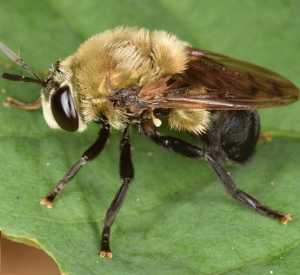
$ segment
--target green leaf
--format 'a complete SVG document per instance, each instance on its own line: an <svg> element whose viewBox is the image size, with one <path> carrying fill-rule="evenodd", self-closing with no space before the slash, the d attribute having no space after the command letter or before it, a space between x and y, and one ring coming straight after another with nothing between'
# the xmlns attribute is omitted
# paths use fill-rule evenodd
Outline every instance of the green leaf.
<svg viewBox="0 0 300 275"><path fill-rule="evenodd" d="M0 160L0 228L3 234L21 242L33 242L54 258L63 274L271 274L296 274L299 269L299 259L300 219L298 213L299 208L300 116L299 102L289 107L261 111L262 130L270 132L274 140L260 143L253 160L245 166L228 166L229 170L239 187L254 195L266 204L284 212L293 214L293 220L286 226L258 215L242 207L228 197L213 173L205 162L190 160L163 150L144 138L133 133L132 140L136 175L125 203L112 228L111 244L115 257L111 259L99 258L99 244L104 215L120 184L118 173L118 142L120 134L113 130L109 145L97 159L87 164L69 184L55 202L52 210L38 203L62 177L67 170L95 140L98 129L97 125L90 125L84 133L67 133L50 129L44 122L41 110L28 112L11 108L0 107L0 131L1 135ZM300 1L240 1L236 0L216 1L204 0L166 1L95 1L54 0L42 1L1 1L0 6L1 41L14 51L20 50L23 59L40 74L59 58L71 54L82 42L93 34L120 25L133 25L155 29L164 29L199 47L255 63L283 74L299 87L299 65L300 55L299 18ZM21 83L14 83L0 79L0 102L10 95L21 100L33 101L38 95L38 86ZM20 68L1 53L0 72L20 73Z"/></svg>

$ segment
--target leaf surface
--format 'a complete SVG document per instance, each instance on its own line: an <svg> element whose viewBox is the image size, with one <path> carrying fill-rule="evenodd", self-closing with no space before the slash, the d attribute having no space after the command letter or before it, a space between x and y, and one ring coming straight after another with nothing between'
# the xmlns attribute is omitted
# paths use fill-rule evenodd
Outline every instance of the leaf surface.
<svg viewBox="0 0 300 275"><path fill-rule="evenodd" d="M63 274L79 275L86 274L267 274L295 274L299 270L300 208L299 194L300 164L300 102L289 107L261 111L262 130L270 133L274 140L259 144L253 160L245 166L227 166L238 186L270 206L293 215L293 220L286 226L249 211L227 197L220 183L204 161L193 161L163 150L137 134L132 134L133 153L136 175L125 203L112 228L111 244L115 257L111 259L98 258L100 236L105 212L120 185L118 174L118 144L120 133L113 131L109 144L101 155L83 168L56 200L52 210L38 203L63 176L67 170L95 140L98 130L97 125L90 125L85 133L67 133L50 129L44 121L41 110L29 112L0 106L0 191L0 228L3 234L21 242L34 243L54 258ZM6 1L0 0L0 19L1 29L1 41L17 53L19 48L24 61L40 74L59 58L69 55L86 39L98 32L121 25L132 25L154 29L164 29L191 43L195 46L245 60L274 70L288 78L299 87L300 3L293 1L193 1L98 1L51 0L45 1ZM23 83L13 83L0 79L0 101L4 101L7 96L13 96L21 100L33 101L40 91L37 86ZM20 67L1 54L0 61L0 72L21 73Z"/></svg>

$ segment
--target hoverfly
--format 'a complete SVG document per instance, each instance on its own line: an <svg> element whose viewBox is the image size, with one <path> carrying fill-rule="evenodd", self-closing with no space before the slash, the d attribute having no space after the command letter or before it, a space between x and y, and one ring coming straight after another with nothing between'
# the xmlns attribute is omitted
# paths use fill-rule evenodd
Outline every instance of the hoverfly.
<svg viewBox="0 0 300 275"><path fill-rule="evenodd" d="M131 124L137 132L151 140L163 148L190 158L206 160L218 177L229 196L256 212L286 224L292 216L282 213L262 204L251 195L239 189L221 162L244 163L252 156L259 136L260 124L257 109L280 107L294 103L299 97L299 89L288 80L276 73L258 66L219 54L195 48L164 31L149 31L145 29L119 27L96 35L84 42L73 55L59 60L51 67L47 76L44 80L1 42L0 49L8 56L35 77L33 78L5 73L1 77L10 80L36 83L42 87L41 95L34 103L24 103L9 97L4 104L22 109L36 109L42 106L45 120L51 128L69 131L85 131L88 122L92 121L102 126L94 143L85 151L80 159L71 167L48 195L40 202L51 208L54 200L66 185L85 164L99 155L104 148L109 137L111 127L121 131L122 135L120 142L120 175L122 183L106 213L101 239L101 256L113 257L110 247L110 229L124 201L131 182L135 176L131 153L130 132ZM171 128L178 131L189 131L199 144L195 145L183 140L161 134L158 130L164 118Z"/></svg>

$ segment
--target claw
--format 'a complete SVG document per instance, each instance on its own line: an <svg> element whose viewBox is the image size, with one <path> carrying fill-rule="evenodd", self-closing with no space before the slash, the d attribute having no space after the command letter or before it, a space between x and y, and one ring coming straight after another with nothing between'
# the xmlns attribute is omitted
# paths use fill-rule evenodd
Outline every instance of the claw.
<svg viewBox="0 0 300 275"><path fill-rule="evenodd" d="M286 225L288 221L292 220L292 216L289 214L288 214L284 215L284 216L281 220L281 222L285 225Z"/></svg>
<svg viewBox="0 0 300 275"><path fill-rule="evenodd" d="M53 202L47 199L47 197L46 197L40 200L41 205L42 204L45 205L49 208L52 208Z"/></svg>
<svg viewBox="0 0 300 275"><path fill-rule="evenodd" d="M112 258L113 256L112 252L108 251L101 251L100 253L100 257L105 257Z"/></svg>

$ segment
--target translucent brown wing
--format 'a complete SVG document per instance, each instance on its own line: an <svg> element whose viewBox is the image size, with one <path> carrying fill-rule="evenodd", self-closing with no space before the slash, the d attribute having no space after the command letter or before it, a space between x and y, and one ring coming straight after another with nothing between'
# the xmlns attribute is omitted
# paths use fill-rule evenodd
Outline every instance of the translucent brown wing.
<svg viewBox="0 0 300 275"><path fill-rule="evenodd" d="M245 62L222 55L194 48L189 47L188 52L191 58L188 64L187 70L181 74L177 74L142 88L138 94L139 102L144 106L158 108L180 108L203 109L257 109L278 107L291 104L299 99L299 89L287 79L280 75L267 69Z"/></svg>

